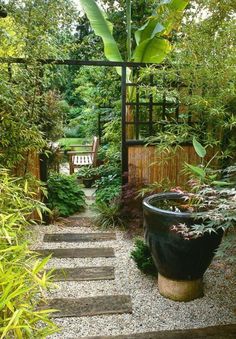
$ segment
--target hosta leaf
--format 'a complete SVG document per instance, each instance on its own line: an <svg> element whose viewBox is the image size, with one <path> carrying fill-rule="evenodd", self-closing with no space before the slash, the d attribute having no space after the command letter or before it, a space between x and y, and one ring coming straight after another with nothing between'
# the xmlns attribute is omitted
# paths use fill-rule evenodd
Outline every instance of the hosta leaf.
<svg viewBox="0 0 236 339"><path fill-rule="evenodd" d="M206 154L206 149L197 141L195 137L193 139L193 146L195 150L199 157L204 158Z"/></svg>

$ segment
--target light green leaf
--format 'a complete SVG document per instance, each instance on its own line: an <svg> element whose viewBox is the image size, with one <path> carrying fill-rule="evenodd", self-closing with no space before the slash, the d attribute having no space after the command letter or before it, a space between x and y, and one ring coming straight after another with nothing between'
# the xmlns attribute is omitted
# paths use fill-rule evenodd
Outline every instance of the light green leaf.
<svg viewBox="0 0 236 339"><path fill-rule="evenodd" d="M28 182L26 179L24 187L24 192L27 193L28 193Z"/></svg>
<svg viewBox="0 0 236 339"><path fill-rule="evenodd" d="M157 7L156 12L157 14L150 17L148 21L140 28L135 32L135 37L137 45L148 39L153 38L156 36L164 38L180 23L183 12L185 8L189 2L188 0L170 0L166 1L162 1ZM166 12L168 17L162 22L160 22L160 13Z"/></svg>
<svg viewBox="0 0 236 339"><path fill-rule="evenodd" d="M202 178L206 178L205 177L206 174L204 169L197 166L195 166L185 163L186 166L190 169L193 174L198 176Z"/></svg>
<svg viewBox="0 0 236 339"><path fill-rule="evenodd" d="M48 261L49 261L50 257L46 257L41 260L37 260L34 265L32 271L32 273L37 274L42 270L43 270Z"/></svg>
<svg viewBox="0 0 236 339"><path fill-rule="evenodd" d="M222 181L213 181L212 183L213 185L222 187L233 186L233 183Z"/></svg>
<svg viewBox="0 0 236 339"><path fill-rule="evenodd" d="M40 208L38 206L35 208L38 215L41 221L42 219L43 221L43 218Z"/></svg>
<svg viewBox="0 0 236 339"><path fill-rule="evenodd" d="M161 32L164 30L164 26L158 22L159 21L155 18L152 18L148 21L140 28L135 32L135 37L137 45L141 44L139 43L150 38L153 38L156 34Z"/></svg>
<svg viewBox="0 0 236 339"><path fill-rule="evenodd" d="M18 310L16 310L13 314L8 323L5 327L3 332L1 336L1 339L5 338L6 335L11 328L13 323L17 322L22 313L22 310L20 309Z"/></svg>
<svg viewBox="0 0 236 339"><path fill-rule="evenodd" d="M133 60L136 62L157 63L161 63L169 52L170 52L171 48L170 42L162 38L157 37L153 37L155 38L148 39L144 41L136 47L136 48L133 55Z"/></svg>
<svg viewBox="0 0 236 339"><path fill-rule="evenodd" d="M185 9L189 2L189 0L173 0L169 2L169 6L172 10L179 11L183 11Z"/></svg>
<svg viewBox="0 0 236 339"><path fill-rule="evenodd" d="M206 154L206 149L197 141L195 137L193 139L193 146L195 150L195 151L198 155L199 157L204 158Z"/></svg>
<svg viewBox="0 0 236 339"><path fill-rule="evenodd" d="M103 13L97 4L94 0L79 0L82 7L85 12L96 35L100 36L102 38L104 45L104 53L108 60L113 61L123 61L119 50L116 42L113 37L112 33L113 27L111 23L105 17Z"/></svg>

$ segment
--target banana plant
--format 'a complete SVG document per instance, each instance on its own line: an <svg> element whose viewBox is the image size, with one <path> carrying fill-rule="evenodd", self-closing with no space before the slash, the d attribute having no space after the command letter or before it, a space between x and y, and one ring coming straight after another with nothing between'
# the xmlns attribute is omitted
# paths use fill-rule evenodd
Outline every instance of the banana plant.
<svg viewBox="0 0 236 339"><path fill-rule="evenodd" d="M190 0L161 0L152 16L148 18L145 24L135 32L135 36L136 46L132 54L128 52L130 59L129 61L149 63L161 63L171 50L172 46L169 40L170 35L173 30L177 29L182 17L184 11ZM95 0L79 0L82 7L87 16L96 35L100 36L102 38L104 46L104 53L107 59L111 61L123 61L120 51L112 33L113 27L112 23L108 20L105 13L101 9ZM131 36L128 21L127 19L127 30L128 32L127 47L131 46ZM131 1L127 0L127 14L130 16ZM165 19L160 20L160 15L165 13Z"/></svg>
<svg viewBox="0 0 236 339"><path fill-rule="evenodd" d="M139 63L161 63L171 50L172 46L169 40L172 31L177 29L182 17L184 11L190 0L161 0L157 6L152 16L147 19L146 23L135 32L135 36L136 46L133 52L131 50L131 43L132 39L131 34L131 0L126 0L127 38L127 49L128 61L133 61ZM79 0L82 7L87 16L96 35L100 36L102 38L104 46L104 53L107 59L111 61L123 61L118 45L113 36L113 25L107 18L105 13L100 8L95 0ZM128 121L132 121L133 117L132 107L128 106L127 109L127 117ZM132 98L135 94L136 89L132 87L133 88L128 88L127 95L132 102ZM130 125L127 132L127 137L132 139L134 132L134 127ZM127 72L127 82L131 81L132 73L128 67ZM118 74L121 75L121 67L116 68ZM163 16L163 20L159 19Z"/></svg>

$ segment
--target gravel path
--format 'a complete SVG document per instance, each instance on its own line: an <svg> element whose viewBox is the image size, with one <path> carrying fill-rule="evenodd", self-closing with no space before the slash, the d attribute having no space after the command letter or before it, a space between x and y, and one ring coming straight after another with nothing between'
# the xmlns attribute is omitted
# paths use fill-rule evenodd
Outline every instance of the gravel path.
<svg viewBox="0 0 236 339"><path fill-rule="evenodd" d="M166 299L159 294L155 278L145 276L137 269L135 264L130 258L130 252L134 243L126 237L125 233L117 231L117 240L100 242L72 243L43 243L43 233L63 233L74 232L78 233L99 232L96 228L80 227L60 227L53 225L36 227L38 236L33 248L58 248L81 247L114 247L116 258L109 258L59 259L55 258L51 259L47 267L73 267L111 265L115 266L115 281L109 281L58 282L58 289L49 292L49 297L67 297L76 298L90 296L124 294L130 295L132 299L133 313L129 314L97 316L76 318L59 318L54 320L62 329L61 333L50 336L51 339L62 338L77 338L85 336L106 335L118 335L162 330L192 328L231 323L236 323L235 307L235 283L231 267L225 267L220 261L214 261L206 273L204 278L205 286L205 297L187 303L181 302L176 302Z"/></svg>

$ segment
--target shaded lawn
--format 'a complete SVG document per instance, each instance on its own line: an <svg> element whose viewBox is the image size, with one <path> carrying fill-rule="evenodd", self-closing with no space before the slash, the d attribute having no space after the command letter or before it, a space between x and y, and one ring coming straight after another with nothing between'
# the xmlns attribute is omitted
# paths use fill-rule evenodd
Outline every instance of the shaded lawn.
<svg viewBox="0 0 236 339"><path fill-rule="evenodd" d="M73 145L84 145L89 144L89 146L92 142L91 139L79 138L62 138L58 140L59 145L66 149L70 149L70 146ZM87 149L83 147L76 147L75 150L80 151L84 150L85 152Z"/></svg>

